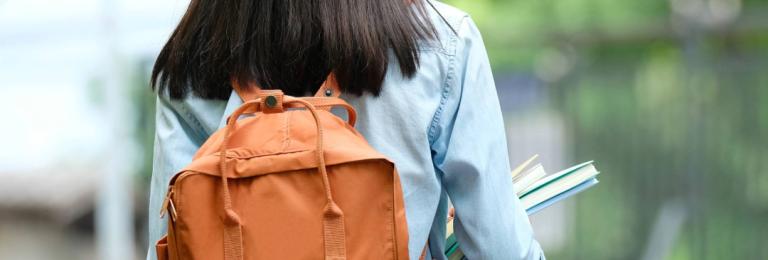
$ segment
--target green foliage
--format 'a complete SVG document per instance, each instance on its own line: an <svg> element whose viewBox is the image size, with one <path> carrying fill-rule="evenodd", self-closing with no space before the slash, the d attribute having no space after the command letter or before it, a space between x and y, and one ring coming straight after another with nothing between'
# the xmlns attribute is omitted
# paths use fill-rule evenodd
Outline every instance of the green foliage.
<svg viewBox="0 0 768 260"><path fill-rule="evenodd" d="M148 84L150 82L149 77L150 74L148 68L152 68L147 60L135 63L131 68L129 75L129 94L135 118L133 133L141 150L140 159L141 165L137 167L139 173L138 175L143 183L148 183L152 173L155 121L155 105L156 95L150 88Z"/></svg>
<svg viewBox="0 0 768 260"><path fill-rule="evenodd" d="M700 1L637 1L591 0L525 1L453 0L448 2L470 13L482 31L496 75L508 72L528 74L539 77L549 90L552 107L566 118L572 162L594 159L603 173L600 186L577 197L567 244L560 252L548 251L549 257L555 259L638 259L645 253L650 233L662 204L673 199L680 199L687 214L683 227L667 255L667 259L768 259L768 174L768 78L768 2L756 0L738 1L740 14L735 20L719 24L686 20L672 8L673 2L688 3ZM564 76L553 79L541 77L542 72L558 64L541 57L559 53L569 65ZM712 0L701 3L729 2Z"/></svg>

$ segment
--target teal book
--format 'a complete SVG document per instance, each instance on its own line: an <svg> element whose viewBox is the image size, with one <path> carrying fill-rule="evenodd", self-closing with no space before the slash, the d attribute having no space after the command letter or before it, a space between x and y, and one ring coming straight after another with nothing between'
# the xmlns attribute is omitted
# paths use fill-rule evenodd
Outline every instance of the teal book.
<svg viewBox="0 0 768 260"><path fill-rule="evenodd" d="M582 163L553 174L547 175L540 163L526 170L528 164L538 157L534 156L522 165L517 167L513 172L513 187L528 215L534 214L556 203L579 193L599 183L596 176L599 174L592 161ZM458 260L465 259L464 255L456 238L453 232L453 223L451 215L448 222L445 254L449 260Z"/></svg>

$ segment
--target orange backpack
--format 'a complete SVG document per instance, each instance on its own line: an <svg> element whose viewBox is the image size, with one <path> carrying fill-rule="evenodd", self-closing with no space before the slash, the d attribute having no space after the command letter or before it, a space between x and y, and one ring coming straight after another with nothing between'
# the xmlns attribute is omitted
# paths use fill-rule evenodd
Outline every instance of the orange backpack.
<svg viewBox="0 0 768 260"><path fill-rule="evenodd" d="M280 90L260 90L256 87L244 88L232 84L244 102L227 120L226 126L213 134L196 153L192 162L172 178L163 206L163 213L168 212L168 232L156 245L158 259L238 260L243 259L408 259L408 236L403 197L398 174L393 163L372 148L353 127L356 118L355 109L338 97L339 91L332 75L314 97L298 98L284 95ZM342 107L348 111L348 123L330 113L330 107ZM243 115L254 116L238 119Z"/></svg>

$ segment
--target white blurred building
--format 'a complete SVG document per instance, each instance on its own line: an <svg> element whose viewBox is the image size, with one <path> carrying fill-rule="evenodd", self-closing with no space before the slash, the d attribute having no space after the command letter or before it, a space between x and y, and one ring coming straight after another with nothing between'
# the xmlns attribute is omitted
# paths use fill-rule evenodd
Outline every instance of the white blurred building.
<svg viewBox="0 0 768 260"><path fill-rule="evenodd" d="M118 259L122 256L143 257L143 245L137 245L133 228L134 198L132 165L136 164L135 148L127 138L135 122L127 101L128 74L137 62L154 58L185 9L188 1L149 0L74 0L68 1L0 0L0 121L0 142L4 149L0 149L0 259Z"/></svg>

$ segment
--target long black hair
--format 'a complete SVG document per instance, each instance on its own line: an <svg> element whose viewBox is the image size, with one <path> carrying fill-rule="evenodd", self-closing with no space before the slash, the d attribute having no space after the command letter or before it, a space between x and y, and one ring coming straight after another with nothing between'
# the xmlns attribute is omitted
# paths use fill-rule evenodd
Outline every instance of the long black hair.
<svg viewBox="0 0 768 260"><path fill-rule="evenodd" d="M152 88L161 91L167 90L172 98L183 98L191 90L194 95L209 99L227 99L231 92L231 78L241 82L253 82L265 89L280 89L290 95L301 96L315 91L330 72L334 73L341 89L347 93L358 95L365 93L379 94L390 60L390 52L395 57L404 76L411 77L419 67L418 43L435 37L434 27L428 20L422 0L191 0L186 13L161 51L153 68L151 82Z"/></svg>

